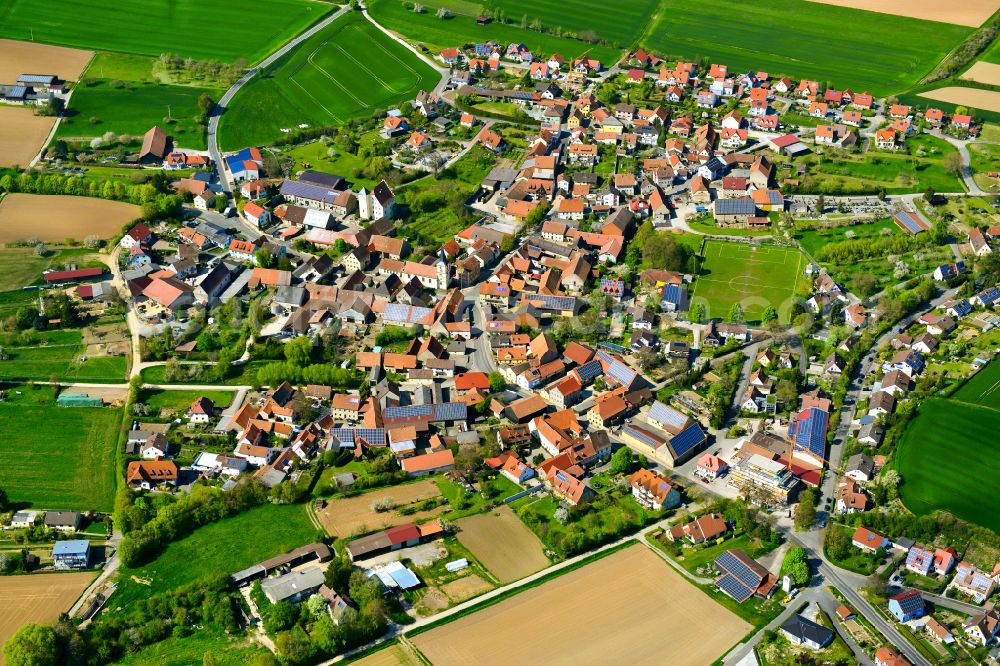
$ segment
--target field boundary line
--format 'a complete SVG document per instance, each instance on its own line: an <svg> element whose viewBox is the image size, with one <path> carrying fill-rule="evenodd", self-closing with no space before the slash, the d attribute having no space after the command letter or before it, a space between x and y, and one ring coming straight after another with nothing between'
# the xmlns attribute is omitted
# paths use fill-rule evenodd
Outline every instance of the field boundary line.
<svg viewBox="0 0 1000 666"><path fill-rule="evenodd" d="M384 45L377 41L372 42L389 57L390 57L397 62L415 76L418 80L422 80L423 78L418 72L402 60L396 55L390 52Z"/></svg>
<svg viewBox="0 0 1000 666"><path fill-rule="evenodd" d="M306 59L312 67L333 83L363 108L369 108L369 105L366 104L339 81L323 68L318 65L314 62L314 58L317 52L328 44L330 40L327 40L310 54ZM296 82L299 87L305 90L303 86ZM316 99L310 92L309 94L314 100ZM328 109L324 106L322 107L330 113Z"/></svg>
<svg viewBox="0 0 1000 666"><path fill-rule="evenodd" d="M370 69L358 60L340 45L336 43L332 45L341 53L352 61L357 64L357 66L391 93L398 94L400 93L383 79L370 70Z"/></svg>

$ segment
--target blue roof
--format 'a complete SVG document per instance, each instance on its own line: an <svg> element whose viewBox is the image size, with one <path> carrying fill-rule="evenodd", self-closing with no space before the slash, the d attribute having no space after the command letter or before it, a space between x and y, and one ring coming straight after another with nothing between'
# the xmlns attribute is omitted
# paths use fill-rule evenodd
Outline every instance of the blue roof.
<svg viewBox="0 0 1000 666"><path fill-rule="evenodd" d="M795 449L808 451L821 458L825 457L826 447L826 433L829 416L827 412L815 407L811 407L807 410L803 410L805 416L801 411L796 420L789 425L789 436L795 443Z"/></svg>
<svg viewBox="0 0 1000 666"><path fill-rule="evenodd" d="M690 426L674 437L668 442L668 446L673 450L675 458L683 457L687 452L705 442L707 437L698 423L692 423Z"/></svg>
<svg viewBox="0 0 1000 666"><path fill-rule="evenodd" d="M57 541L54 545L52 551L52 556L60 556L83 555L87 554L91 543L87 540L66 540L64 541Z"/></svg>
<svg viewBox="0 0 1000 666"><path fill-rule="evenodd" d="M965 299L961 299L961 300L954 302L951 307L955 312L958 316L964 316L972 312L972 307L970 303Z"/></svg>
<svg viewBox="0 0 1000 666"><path fill-rule="evenodd" d="M408 589L419 586L420 582L417 576L410 570L404 567L405 568L392 569L387 572L400 588L404 589Z"/></svg>
<svg viewBox="0 0 1000 666"><path fill-rule="evenodd" d="M1000 298L1000 291L995 287L991 287L977 294L978 300L985 304L990 304Z"/></svg>

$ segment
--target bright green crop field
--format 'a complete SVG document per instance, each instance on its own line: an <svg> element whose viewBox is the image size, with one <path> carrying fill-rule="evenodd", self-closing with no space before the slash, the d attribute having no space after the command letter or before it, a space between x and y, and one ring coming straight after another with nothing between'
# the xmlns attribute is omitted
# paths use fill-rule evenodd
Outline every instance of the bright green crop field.
<svg viewBox="0 0 1000 666"><path fill-rule="evenodd" d="M231 63L241 57L252 63L260 60L279 46L330 12L334 5L306 0L257 0L251 4L235 0L213 0L209 2L194 0L143 0L139 3L116 0L5 0L0 6L0 37L84 48L158 56L162 53L175 53L197 59L215 59Z"/></svg>
<svg viewBox="0 0 1000 666"><path fill-rule="evenodd" d="M786 321L792 298L800 281L806 280L803 274L805 259L798 249L765 245L756 247L746 244L712 240L706 243L703 257L691 300L692 304L700 303L706 306L705 319L727 320L730 309L737 301L741 304L747 321L758 321L765 308L770 305L778 311L782 321Z"/></svg>
<svg viewBox="0 0 1000 666"><path fill-rule="evenodd" d="M103 80L91 85L81 85L73 92L66 116L59 125L57 138L85 138L98 137L109 131L117 134L140 137L154 125L159 125L172 137L175 146L198 150L206 148L205 130L199 119L201 114L197 99L205 91L217 100L222 92L185 86L175 86L152 83L130 83L118 88L112 87L109 81ZM169 108L171 123L166 123Z"/></svg>
<svg viewBox="0 0 1000 666"><path fill-rule="evenodd" d="M644 40L645 45L660 52L691 59L704 57L729 66L730 72L765 70L772 76L781 75L832 82L834 86L883 95L908 89L932 69L953 47L971 32L971 28L797 0L774 0L764 3L733 3L726 0L669 0L655 25Z"/></svg>
<svg viewBox="0 0 1000 666"><path fill-rule="evenodd" d="M514 42L523 43L537 56L547 57L553 53L560 53L569 61L586 52L608 66L614 63L633 41L638 39L657 3L650 0L627 0L605 5L595 0L546 0L540 3L532 3L527 0L511 0L498 3L517 24L511 25L495 22L485 25L478 25L475 18L479 4L449 0L432 0L423 3L425 12L417 14L403 6L399 0L373 0L368 3L369 13L383 26L431 49L435 52L443 48L460 46L465 43L492 41L506 45ZM521 17L527 17L529 23L539 17L543 28L556 26L571 30L591 29L601 40L620 41L621 47L587 43L576 39L520 28ZM466 9L455 9L452 17L442 20L435 15L438 6L453 8L464 4ZM585 12L590 17L582 21ZM557 18L562 13L562 22Z"/></svg>
<svg viewBox="0 0 1000 666"><path fill-rule="evenodd" d="M896 464L903 481L899 491L904 505L918 515L928 514L938 509L950 512L960 518L1000 532L1000 514L995 509L995 504L983 499L995 497L1000 490L1000 442L995 435L1000 429L1000 364L994 362L977 375L950 399L932 398L921 403L917 418L909 425L900 442Z"/></svg>
<svg viewBox="0 0 1000 666"><path fill-rule="evenodd" d="M494 0L483 3L467 0L429 0L421 3L426 10L420 16L431 16L433 20L446 25L454 22L454 18L438 19L436 15L438 8L445 7L457 17L475 20L484 6L491 12L495 9L503 11L507 21L512 23L514 28L519 29L524 19L530 27L537 19L543 30L556 30L565 37L571 37L588 31L593 33L592 38L626 49L640 38L656 15L660 4L659 0L617 0L613 5L589 0ZM508 41L523 41L529 45L533 35L539 34L537 30L527 31L519 38L513 38ZM567 52L562 53L566 57L581 50L579 45ZM382 11L386 9L381 1L377 3ZM485 27L501 27L495 23ZM399 7L412 15L413 11ZM535 54L548 57L550 53Z"/></svg>
<svg viewBox="0 0 1000 666"><path fill-rule="evenodd" d="M295 129L299 124L320 125L338 124L413 98L420 89L431 89L440 81L437 73L405 48L384 34L358 13L349 13L299 46L262 77L257 77L238 94L220 120L220 142L223 150L270 143L282 136L281 129Z"/></svg>
<svg viewBox="0 0 1000 666"><path fill-rule="evenodd" d="M35 508L109 511L112 507L115 488L114 454L122 418L122 410L106 408L60 407L55 405L54 392L47 387L4 386L10 395L8 399L0 403L0 461L0 485L14 503L27 503Z"/></svg>

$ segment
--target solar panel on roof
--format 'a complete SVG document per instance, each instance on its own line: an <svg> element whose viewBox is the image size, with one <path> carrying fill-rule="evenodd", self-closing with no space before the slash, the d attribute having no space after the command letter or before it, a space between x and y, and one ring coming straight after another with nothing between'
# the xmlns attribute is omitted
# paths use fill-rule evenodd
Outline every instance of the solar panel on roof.
<svg viewBox="0 0 1000 666"><path fill-rule="evenodd" d="M756 589L762 580L761 576L753 571L730 551L726 551L719 556L715 561L716 565L734 577L752 590Z"/></svg>
<svg viewBox="0 0 1000 666"><path fill-rule="evenodd" d="M602 373L602 368L600 362L595 360L592 360L581 366L577 370L577 372L584 383L588 382Z"/></svg>
<svg viewBox="0 0 1000 666"><path fill-rule="evenodd" d="M716 584L718 588L741 604L752 596L753 590L743 585L736 578L728 574L719 579Z"/></svg>
<svg viewBox="0 0 1000 666"><path fill-rule="evenodd" d="M693 448L705 442L706 436L697 423L694 423L669 441L669 445L677 457L680 457Z"/></svg>
<svg viewBox="0 0 1000 666"><path fill-rule="evenodd" d="M652 406L649 413L649 418L656 421L677 429L682 428L688 421L688 417L677 410L670 407L657 400Z"/></svg>
<svg viewBox="0 0 1000 666"><path fill-rule="evenodd" d="M627 434L640 441L641 441L654 448L659 446L661 442L641 430L640 430L627 425L623 427L623 433Z"/></svg>
<svg viewBox="0 0 1000 666"><path fill-rule="evenodd" d="M630 386L635 380L638 373L623 363L616 361L609 367L607 375L625 386Z"/></svg>

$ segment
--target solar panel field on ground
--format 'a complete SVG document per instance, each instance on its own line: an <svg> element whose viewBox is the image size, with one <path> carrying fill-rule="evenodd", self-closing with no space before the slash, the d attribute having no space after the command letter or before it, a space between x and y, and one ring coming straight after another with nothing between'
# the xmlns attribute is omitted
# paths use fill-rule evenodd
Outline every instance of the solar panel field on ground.
<svg viewBox="0 0 1000 666"><path fill-rule="evenodd" d="M242 57L253 64L332 10L333 5L305 0L258 0L250 6L239 0L214 0L208 3L197 0L144 0L140 2L122 2L118 0L7 0L0 4L0 37L69 46L158 56L163 53L176 53L197 59L215 59L230 62ZM252 19L266 15L265 24Z"/></svg>
<svg viewBox="0 0 1000 666"><path fill-rule="evenodd" d="M432 90L440 78L436 72L405 48L392 40L358 13L349 13L301 45L261 77L256 78L237 95L221 119L220 140L224 150L269 143L283 136L282 129L293 129L300 125L334 125L413 98L420 89Z"/></svg>
<svg viewBox="0 0 1000 666"><path fill-rule="evenodd" d="M700 269L691 299L692 306L699 303L705 305L705 319L726 319L733 304L741 303L747 321L757 321L767 305L775 307L783 321L787 321L787 316L797 287L804 278L803 271L805 264L803 256L797 249L766 245L757 246L748 244L712 240L706 243Z"/></svg>
<svg viewBox="0 0 1000 666"><path fill-rule="evenodd" d="M921 403L917 417L907 428L898 447L897 468L903 480L900 491L904 506L920 516L941 508L963 519L1000 532L1000 516L990 502L983 502L983 497L995 497L1000 491L1000 442L995 435L1000 429L1000 362L993 360L949 399L934 398Z"/></svg>
<svg viewBox="0 0 1000 666"><path fill-rule="evenodd" d="M693 59L703 57L728 65L731 72L765 70L772 76L786 74L793 77L829 81L836 87L849 87L882 95L909 88L932 69L938 61L971 32L971 28L797 0L775 0L765 3L741 3L737 6L727 0L671 0L644 41L646 46L664 53Z"/></svg>

